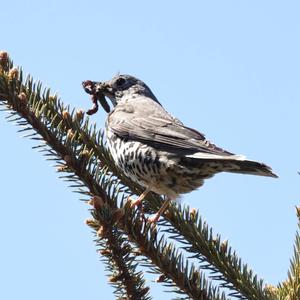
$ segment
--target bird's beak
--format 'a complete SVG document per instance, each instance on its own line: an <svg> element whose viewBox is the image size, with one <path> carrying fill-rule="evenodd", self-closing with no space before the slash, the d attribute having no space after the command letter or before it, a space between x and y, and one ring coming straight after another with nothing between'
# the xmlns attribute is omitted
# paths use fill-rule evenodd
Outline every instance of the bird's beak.
<svg viewBox="0 0 300 300"><path fill-rule="evenodd" d="M92 100L94 104L93 108L87 111L87 114L91 115L97 112L98 108L98 102L96 101L99 101L105 111L108 113L110 112L110 108L109 105L106 100L105 96L109 96L111 88L110 87L106 82L96 82L88 80L81 83L84 89L88 94L92 95Z"/></svg>

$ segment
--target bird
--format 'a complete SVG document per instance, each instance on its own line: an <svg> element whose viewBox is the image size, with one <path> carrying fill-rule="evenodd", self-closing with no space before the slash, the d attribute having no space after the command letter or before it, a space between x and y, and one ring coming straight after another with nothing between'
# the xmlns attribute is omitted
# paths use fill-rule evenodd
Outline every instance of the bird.
<svg viewBox="0 0 300 300"><path fill-rule="evenodd" d="M132 206L140 205L148 193L152 192L164 196L165 201L155 215L147 219L151 223L156 223L167 209L171 201L175 200L181 195L192 191L202 186L205 180L221 172L258 175L277 178L277 176L268 165L255 161L246 159L245 155L236 155L217 146L205 138L204 134L192 128L186 126L177 118L172 116L162 105L147 85L141 80L133 76L125 74L119 74L107 81L95 81L87 80L82 83L84 90L92 96L94 107L86 112L91 115L98 111L98 100L108 114L105 124L106 138L109 150L116 165L125 175L144 189L142 194L132 202ZM112 102L112 111L108 104L107 99Z"/></svg>

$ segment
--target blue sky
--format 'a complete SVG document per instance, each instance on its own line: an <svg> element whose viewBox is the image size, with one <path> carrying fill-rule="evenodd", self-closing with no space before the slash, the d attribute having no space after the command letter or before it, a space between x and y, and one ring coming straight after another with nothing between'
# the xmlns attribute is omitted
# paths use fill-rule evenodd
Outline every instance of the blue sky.
<svg viewBox="0 0 300 300"><path fill-rule="evenodd" d="M299 178L297 173L300 169L299 154L300 69L299 14L300 5L297 1L150 1L38 1L1 2L1 49L9 52L16 64L59 94L64 102L78 108L90 108L89 97L82 91L81 82L86 79L99 80L109 79L118 72L135 75L147 83L164 106L188 126L196 128L221 147L271 165L281 178L276 179L228 174L221 174L208 181L201 189L183 197L181 201L198 209L210 225L225 238L260 277L273 284L285 279L291 255L297 223L294 206L300 205ZM0 112L1 142L0 153L2 167L1 188L0 233L2 238L0 252L0 298L9 300L20 299L87 299L88 297L114 299L93 242L93 236L83 221L89 216L88 209L57 175L49 162L32 150L33 142L19 137L16 127L5 121L5 113ZM105 119L105 113L101 112L92 118L102 127ZM155 299L170 299L170 294L160 295L161 289L152 292Z"/></svg>

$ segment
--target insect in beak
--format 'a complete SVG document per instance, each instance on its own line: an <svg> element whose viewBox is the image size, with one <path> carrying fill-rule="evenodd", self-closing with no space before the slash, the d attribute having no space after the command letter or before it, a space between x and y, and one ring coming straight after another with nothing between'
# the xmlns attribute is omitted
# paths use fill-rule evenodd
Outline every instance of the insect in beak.
<svg viewBox="0 0 300 300"><path fill-rule="evenodd" d="M104 94L106 87L104 83L87 80L87 81L82 82L82 85L85 91L86 92L91 95L91 99L93 103L93 107L86 112L88 115L92 115L96 113L98 110L98 101L99 101L104 110L108 113L110 112L110 107L106 99Z"/></svg>

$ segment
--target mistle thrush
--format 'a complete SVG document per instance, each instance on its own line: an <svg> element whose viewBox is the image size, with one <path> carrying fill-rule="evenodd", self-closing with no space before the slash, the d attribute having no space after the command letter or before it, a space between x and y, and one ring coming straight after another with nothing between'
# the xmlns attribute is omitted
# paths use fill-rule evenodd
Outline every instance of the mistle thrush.
<svg viewBox="0 0 300 300"><path fill-rule="evenodd" d="M243 155L237 155L222 149L205 139L204 135L194 129L187 127L179 120L166 111L146 84L142 81L130 75L118 75L109 81L101 82L86 81L82 83L86 92L92 95L94 106L87 114L93 114L98 110L98 100L108 113L110 109L105 97L109 98L113 105L113 109L108 115L106 122L106 133L109 149L116 165L123 171L125 175L146 189L134 203L138 204L151 191L165 196L164 204L150 221L156 222L167 207L170 201L175 199L181 194L190 192L203 185L204 180L220 172L226 172L276 177L269 166L255 161L247 160Z"/></svg>

